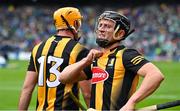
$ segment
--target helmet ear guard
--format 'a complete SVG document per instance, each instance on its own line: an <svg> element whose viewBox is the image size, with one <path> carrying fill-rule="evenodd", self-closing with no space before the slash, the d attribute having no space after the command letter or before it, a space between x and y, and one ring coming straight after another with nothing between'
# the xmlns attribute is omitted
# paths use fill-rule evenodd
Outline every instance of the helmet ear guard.
<svg viewBox="0 0 180 111"><path fill-rule="evenodd" d="M132 30L128 32L126 36L122 39L120 40L124 40L125 39L136 30L134 29L132 29Z"/></svg>
<svg viewBox="0 0 180 111"><path fill-rule="evenodd" d="M131 31L128 32L128 34L125 35L125 31L124 30L121 30L121 29L119 30L119 27L116 28L113 34L113 39L119 41L123 40L136 30L135 29L133 29ZM121 36L122 33L122 36ZM123 38L122 37L123 37Z"/></svg>
<svg viewBox="0 0 180 111"><path fill-rule="evenodd" d="M115 29L115 30L113 34L113 39L116 40L120 40L121 37L119 36L120 30L119 31L120 26L118 25Z"/></svg>
<svg viewBox="0 0 180 111"><path fill-rule="evenodd" d="M74 22L74 26L77 31L80 29L81 25L81 20L75 20Z"/></svg>

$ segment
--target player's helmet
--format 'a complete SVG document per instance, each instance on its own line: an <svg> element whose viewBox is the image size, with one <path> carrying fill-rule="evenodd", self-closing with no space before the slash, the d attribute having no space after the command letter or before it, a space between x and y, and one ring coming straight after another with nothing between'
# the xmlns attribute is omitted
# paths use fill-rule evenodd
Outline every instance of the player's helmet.
<svg viewBox="0 0 180 111"><path fill-rule="evenodd" d="M53 19L54 17L55 26L57 30L62 29L67 29L71 28L77 30L78 30L79 26L80 28L82 18L83 18L81 15L80 11L76 8L72 7L63 7L65 8L61 8L55 11L54 14Z"/></svg>
<svg viewBox="0 0 180 111"><path fill-rule="evenodd" d="M115 31L116 29L117 31L121 29L123 29L125 31L125 35L127 35L130 29L130 22L128 18L123 15L122 15L119 13L112 11L105 11L105 12L101 14L98 20L99 23L99 20L104 19L106 19L114 21L116 23L115 27Z"/></svg>
<svg viewBox="0 0 180 111"><path fill-rule="evenodd" d="M104 11L106 12L102 13L98 19L98 22L97 22L95 30L97 30L99 22L101 19L107 19L112 21L116 23L115 24L114 34L115 36L115 33L119 31L121 29L125 31L125 35L124 35L123 39L115 41L116 42L118 42L125 39L125 38L133 32L134 32L134 29L130 31L130 20L126 17L123 15L122 15L119 13L112 11ZM106 40L98 39L98 37L96 41L98 45L102 47L106 47L114 43L115 42L111 43L110 41Z"/></svg>

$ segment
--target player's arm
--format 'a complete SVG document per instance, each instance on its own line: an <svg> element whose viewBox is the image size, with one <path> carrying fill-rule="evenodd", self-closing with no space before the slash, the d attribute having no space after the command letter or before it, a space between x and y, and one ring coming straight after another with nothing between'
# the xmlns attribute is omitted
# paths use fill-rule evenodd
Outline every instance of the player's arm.
<svg viewBox="0 0 180 111"><path fill-rule="evenodd" d="M95 58L100 57L102 54L102 52L97 50L92 49L87 56L78 62L77 62L66 67L61 73L59 77L59 81L63 83L71 83L76 82L81 80L85 80L86 79L91 78L92 75L88 73L84 73L87 71L83 70L87 67L90 67L91 64L94 59Z"/></svg>
<svg viewBox="0 0 180 111"><path fill-rule="evenodd" d="M26 74L25 80L23 86L20 97L18 107L19 110L27 110L30 103L31 98L32 94L33 91L37 82L38 78L38 74L36 73L33 61L33 59L32 54L30 60L28 70Z"/></svg>
<svg viewBox="0 0 180 111"><path fill-rule="evenodd" d="M135 71L137 70L137 74L143 77L144 77L144 78L139 88L130 98L126 104L122 109L122 110L125 109L134 109L136 104L154 92L159 86L162 81L163 81L164 77L160 70L153 64L149 62L148 62L140 55L137 54L139 53L134 52L136 56L134 58L138 56L140 59L138 60L142 60L138 63L140 64L135 64L138 66L134 66L132 65L131 69ZM133 57L131 60L132 63L133 59Z"/></svg>
<svg viewBox="0 0 180 111"><path fill-rule="evenodd" d="M27 71L26 77L24 83L21 93L19 103L18 109L21 110L27 110L30 103L31 98L32 94L32 93L37 82L37 73L33 71Z"/></svg>
<svg viewBox="0 0 180 111"><path fill-rule="evenodd" d="M144 77L144 78L139 88L131 97L128 101L126 105L127 105L128 109L134 108L137 103L141 101L145 98L149 96L151 94L157 89L164 78L164 77L160 71L156 66L151 63L147 63L138 70L138 74Z"/></svg>

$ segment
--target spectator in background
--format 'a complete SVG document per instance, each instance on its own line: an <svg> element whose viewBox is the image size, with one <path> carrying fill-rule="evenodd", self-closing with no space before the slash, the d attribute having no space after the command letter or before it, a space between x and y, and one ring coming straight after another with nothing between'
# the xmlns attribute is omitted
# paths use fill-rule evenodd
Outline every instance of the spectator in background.
<svg viewBox="0 0 180 111"><path fill-rule="evenodd" d="M102 56L94 60L92 64L92 71L93 73L91 81L92 86L91 91L91 98L90 107L99 110L118 110L123 111L134 110L136 104L144 99L150 95L158 88L164 77L159 69L153 64L144 58L137 50L125 48L125 46L118 44L133 32L130 28L131 24L127 17L123 15L113 11L106 11L101 14L98 20L97 25L95 29L97 36L96 41L98 45L101 49L104 52ZM87 66L87 63L82 60L81 61L66 67L61 73L59 77L59 81L64 82L62 83L70 82L75 79L73 77L79 78L80 76L83 80L83 76L79 74L81 70ZM140 87L136 90L138 82L139 76L141 76L144 78Z"/></svg>
<svg viewBox="0 0 180 111"><path fill-rule="evenodd" d="M125 7L123 8L114 6L113 9L123 13L132 21L135 20L137 21L133 23L136 28L137 26L136 33L132 34L131 37L126 40L127 44L127 47L134 47L143 53L148 59L153 60L180 60L180 53L175 53L180 51L178 45L180 42L180 35L179 31L180 23L180 4L167 4L161 3L163 4L151 4L144 6L138 6L134 8ZM50 35L55 33L55 29L52 23L52 18L50 17L52 12L52 7L46 6L18 6L14 7L12 5L8 6L0 6L0 13L4 13L0 17L0 24L0 38L8 38L12 41L17 40L17 44L25 44L25 47L21 47L20 51L32 51L32 44L36 44L38 40L43 40L47 39ZM93 5L91 6L86 6L81 8L83 12L84 18L84 23L82 27L84 31L83 36L87 37L82 39L83 44L90 48L98 47L95 44L95 36L93 35L94 31L93 26L94 28L95 22L95 16L100 13L107 8L107 7ZM167 41L169 41L169 46L173 46L173 49L171 53L168 52L167 47L163 44ZM149 38L153 37L154 39L149 40L149 39L146 40L147 36ZM113 7L108 7L111 11L112 8ZM177 51L173 50L177 47ZM132 42L131 45L127 43ZM24 13L21 13L23 9ZM143 41L144 45L141 44ZM174 42L175 38L177 40ZM130 39L133 38L133 41Z"/></svg>
<svg viewBox="0 0 180 111"><path fill-rule="evenodd" d="M1 40L0 38L0 44L1 42L0 47L0 59L1 57L0 62L0 67L6 67L9 61L8 52L10 52L12 50L12 46L11 48L10 45L9 40Z"/></svg>
<svg viewBox="0 0 180 111"><path fill-rule="evenodd" d="M4 56L1 55L1 52L0 54L0 68L3 68L7 66L7 61Z"/></svg>

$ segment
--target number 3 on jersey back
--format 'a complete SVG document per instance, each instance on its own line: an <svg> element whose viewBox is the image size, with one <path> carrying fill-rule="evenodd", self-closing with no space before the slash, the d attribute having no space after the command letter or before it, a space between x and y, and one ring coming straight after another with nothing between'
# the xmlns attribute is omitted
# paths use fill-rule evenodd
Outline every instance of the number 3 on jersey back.
<svg viewBox="0 0 180 111"><path fill-rule="evenodd" d="M48 56L47 61L48 64L52 63L50 62L55 62L55 63L49 70L50 74L53 74L55 77L53 81L49 81L47 78L46 82L49 88L50 87L55 87L59 85L60 83L58 80L58 78L60 74L61 73L57 70L59 66L63 63L63 59L62 58L58 58L53 56ZM44 86L44 62L46 58L45 56L41 56L38 60L38 61L40 64L39 74L38 83L39 86Z"/></svg>

